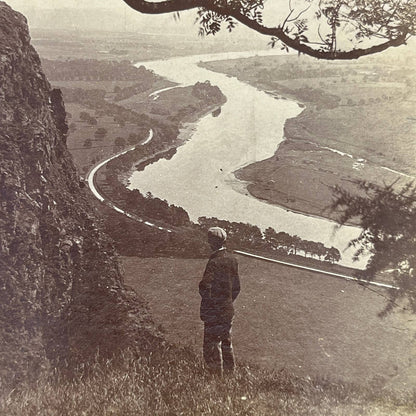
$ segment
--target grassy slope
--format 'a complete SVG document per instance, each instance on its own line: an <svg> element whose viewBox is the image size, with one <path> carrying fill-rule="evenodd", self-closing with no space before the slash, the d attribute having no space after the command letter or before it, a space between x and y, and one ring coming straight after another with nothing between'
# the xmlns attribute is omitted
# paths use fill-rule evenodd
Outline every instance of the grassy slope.
<svg viewBox="0 0 416 416"><path fill-rule="evenodd" d="M87 371L82 370L69 380L59 375L48 380L40 376L37 384L31 388L15 391L0 400L0 414L9 416L34 415L64 415L68 416L125 415L133 416L140 415L230 415L261 416L278 415L285 416L360 415L389 416L394 415L411 416L416 409L413 396L362 389L350 384L332 383L326 380L310 379L300 379L285 372L271 373L248 367L240 367L232 377L221 379L211 376L202 369L201 362L188 352L168 349L151 357L138 357L126 351L118 360L93 363Z"/></svg>
<svg viewBox="0 0 416 416"><path fill-rule="evenodd" d="M298 375L328 376L332 379L341 379L363 384L394 387L400 389L416 385L415 368L412 357L415 351L413 338L415 329L414 318L398 314L382 319L377 317L385 302L383 289L369 290L354 283L239 257L243 291L236 302L236 315L234 327L234 341L238 359L256 363L266 368L280 369L285 368ZM146 298L156 322L162 325L169 341L190 347L197 352L201 350L202 324L199 319L199 303L198 284L205 265L205 260L123 258L126 282Z"/></svg>
<svg viewBox="0 0 416 416"><path fill-rule="evenodd" d="M382 322L375 316L384 303L380 296L355 284L246 259L239 258L243 289L236 303L237 315L234 326L234 342L239 365L235 375L231 378L217 379L203 370L201 359L194 356L192 349L200 353L202 329L198 316L199 299L197 287L206 260L151 259L123 258L126 280L147 299L156 322L163 323L168 341L187 346L192 350L179 350L168 346L145 358L128 351L112 361L96 362L72 374L69 379L59 373L47 377L40 374L36 385L24 385L0 397L0 416L40 415L186 415L319 416L326 415L349 416L410 416L416 413L415 395L404 391L415 384L411 355L414 351L411 329L404 316L391 316ZM247 359L261 366L243 364ZM356 382L336 381L339 377ZM395 392L383 387L395 387Z"/></svg>

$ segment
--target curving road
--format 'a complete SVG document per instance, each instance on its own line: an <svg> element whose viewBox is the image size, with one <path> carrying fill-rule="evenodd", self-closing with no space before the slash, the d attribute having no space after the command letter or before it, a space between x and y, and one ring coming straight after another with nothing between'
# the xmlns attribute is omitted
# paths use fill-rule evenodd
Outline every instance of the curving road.
<svg viewBox="0 0 416 416"><path fill-rule="evenodd" d="M117 212L126 216L129 218L153 228L171 233L174 231L166 227L158 226L135 215L127 212L103 197L95 185L95 176L98 170L112 160L133 150L137 147L137 144L117 153L106 159L100 162L91 169L87 176L87 180L89 188L96 198ZM239 250L233 250L236 254L258 259L264 261L271 262L308 271L310 271L343 279L376 286L386 289L398 289L400 288L387 284L360 279L353 277L320 269L303 266L293 263L286 262L268 258ZM154 134L152 129L150 129L146 140L140 144L142 146L148 143L152 140Z"/></svg>
<svg viewBox="0 0 416 416"><path fill-rule="evenodd" d="M158 99L160 95L159 94L163 92L171 90L177 88L181 88L185 86L185 85L184 85L181 84L169 87L168 87L155 91L150 94L149 93L149 97L153 97L153 99L154 101Z"/></svg>
<svg viewBox="0 0 416 416"><path fill-rule="evenodd" d="M158 226L135 215L129 213L117 206L112 202L104 198L95 185L95 176L98 170L104 166L112 160L133 150L137 147L137 144L117 153L106 159L100 162L91 169L87 175L87 179L88 185L91 191L96 198L117 212L122 214L136 221L144 224L151 227L171 233L173 231L168 228ZM151 128L147 137L145 141L139 145L143 146L148 143L152 140L154 132Z"/></svg>

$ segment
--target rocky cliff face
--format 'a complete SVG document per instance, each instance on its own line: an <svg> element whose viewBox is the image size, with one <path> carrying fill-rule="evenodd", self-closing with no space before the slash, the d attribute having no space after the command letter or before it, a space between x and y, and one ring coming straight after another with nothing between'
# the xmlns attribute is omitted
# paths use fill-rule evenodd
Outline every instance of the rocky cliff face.
<svg viewBox="0 0 416 416"><path fill-rule="evenodd" d="M52 90L42 71L39 57L31 45L25 18L0 1L0 342L2 353L0 357L0 375L9 378L12 374L16 379L63 359L74 361L84 360L99 350L104 354L111 354L119 348L134 345L143 348L159 340L143 306L132 292L124 288L117 259L110 241L100 229L85 191L81 188L76 171L66 147L67 128L62 97L59 90Z"/></svg>

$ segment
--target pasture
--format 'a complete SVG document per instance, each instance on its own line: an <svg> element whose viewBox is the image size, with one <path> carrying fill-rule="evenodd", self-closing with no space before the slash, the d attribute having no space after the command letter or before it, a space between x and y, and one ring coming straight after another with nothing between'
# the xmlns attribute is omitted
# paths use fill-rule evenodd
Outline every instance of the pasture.
<svg viewBox="0 0 416 416"><path fill-rule="evenodd" d="M416 331L416 317L398 312L381 319L378 315L385 305L387 293L384 289L366 288L356 283L238 256L242 286L242 291L235 303L236 314L233 329L233 338L237 361L257 364L264 368L279 370L284 368L299 376L326 377L332 380L341 380L371 387L386 387L404 390L416 386L415 365L412 357L415 352L414 338ZM199 259L144 258L124 257L125 282L147 301L156 324L160 325L165 332L167 340L179 345L190 347L201 355L203 325L199 318L199 301L198 284L204 270L206 260Z"/></svg>

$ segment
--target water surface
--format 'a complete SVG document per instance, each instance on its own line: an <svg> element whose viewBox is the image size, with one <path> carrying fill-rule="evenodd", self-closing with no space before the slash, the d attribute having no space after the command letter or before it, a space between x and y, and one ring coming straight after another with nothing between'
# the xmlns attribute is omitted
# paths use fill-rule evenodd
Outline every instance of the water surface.
<svg viewBox="0 0 416 416"><path fill-rule="evenodd" d="M252 56L256 54L248 52L174 58L166 60L139 63L172 81L185 85L189 85L208 80L219 87L228 100L217 117L205 116L196 123L186 126L180 133L190 139L180 148L171 160L162 159L146 167L144 171L134 173L130 179L130 189L138 188L143 194L150 191L153 195L166 200L170 203L181 206L189 213L191 219L196 222L199 216L212 217L257 225L263 230L270 226L279 231L284 231L308 240L319 241L329 247L336 246L342 254L342 264L352 266L352 250L343 253L349 241L358 235L359 229L355 227L344 227L335 229L335 223L329 220L292 212L284 208L261 201L249 195L240 182L235 179L233 172L242 166L271 157L283 139L283 129L285 121L300 114L302 108L294 101L274 98L270 95L232 77L214 72L198 67L198 62ZM276 54L276 51L262 53L262 55Z"/></svg>

